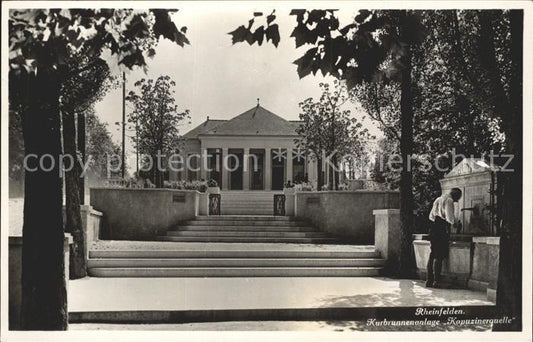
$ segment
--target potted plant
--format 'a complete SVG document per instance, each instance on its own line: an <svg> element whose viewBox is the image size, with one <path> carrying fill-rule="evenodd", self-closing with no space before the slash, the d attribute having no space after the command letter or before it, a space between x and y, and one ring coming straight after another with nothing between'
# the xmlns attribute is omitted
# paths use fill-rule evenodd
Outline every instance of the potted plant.
<svg viewBox="0 0 533 342"><path fill-rule="evenodd" d="M220 194L220 189L216 180L212 179L209 179L207 182L207 193L212 194Z"/></svg>

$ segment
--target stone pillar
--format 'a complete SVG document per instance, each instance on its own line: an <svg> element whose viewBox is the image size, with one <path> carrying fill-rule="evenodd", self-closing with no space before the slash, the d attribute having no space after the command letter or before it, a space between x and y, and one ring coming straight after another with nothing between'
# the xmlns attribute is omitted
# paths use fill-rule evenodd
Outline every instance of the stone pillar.
<svg viewBox="0 0 533 342"><path fill-rule="evenodd" d="M207 179L207 155L207 149L205 148L201 148L200 156L199 160L200 164L200 179L208 180Z"/></svg>
<svg viewBox="0 0 533 342"><path fill-rule="evenodd" d="M228 148L222 148L222 161L221 166L222 178L222 182L221 189L224 190L228 190L228 167L229 163L228 156Z"/></svg>
<svg viewBox="0 0 533 342"><path fill-rule="evenodd" d="M286 177L286 181L287 183L290 179L291 183L293 183L293 159L292 148L287 148L287 158L286 162L287 172Z"/></svg>
<svg viewBox="0 0 533 342"><path fill-rule="evenodd" d="M250 151L249 153L249 148L244 148L243 161L243 190L249 190L250 188L250 163L249 161L250 157L249 158Z"/></svg>
<svg viewBox="0 0 533 342"><path fill-rule="evenodd" d="M392 275L397 272L399 265L399 261L401 250L400 212L400 209L381 209L377 210L372 210L375 218L375 249L381 254L381 258L385 259L384 273L388 275Z"/></svg>
<svg viewBox="0 0 533 342"><path fill-rule="evenodd" d="M295 189L293 188L286 188L285 190L284 188L285 202L285 215L288 216L295 216Z"/></svg>
<svg viewBox="0 0 533 342"><path fill-rule="evenodd" d="M264 185L264 189L267 190L271 190L272 170L271 162L272 160L271 152L271 148L265 148L265 155L264 159L265 161L264 166L265 170L264 175L265 173Z"/></svg>
<svg viewBox="0 0 533 342"><path fill-rule="evenodd" d="M198 207L198 215L204 216L208 216L209 214L209 195L206 191L206 193L199 193L199 195L198 200L199 198Z"/></svg>

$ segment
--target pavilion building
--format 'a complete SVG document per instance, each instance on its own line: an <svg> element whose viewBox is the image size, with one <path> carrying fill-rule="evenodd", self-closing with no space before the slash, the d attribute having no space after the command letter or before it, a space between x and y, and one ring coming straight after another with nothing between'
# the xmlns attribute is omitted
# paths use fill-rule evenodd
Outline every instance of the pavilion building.
<svg viewBox="0 0 533 342"><path fill-rule="evenodd" d="M289 180L293 183L306 180L316 184L316 166L315 162L307 158L297 146L299 135L295 132L301 121L294 121L286 120L259 105L229 120L215 120L210 118L184 135L185 142L179 152L184 160L189 159L189 166L180 171L170 171L169 180L205 180L212 179L216 180L222 190L254 190L261 191L282 190L284 186Z"/></svg>

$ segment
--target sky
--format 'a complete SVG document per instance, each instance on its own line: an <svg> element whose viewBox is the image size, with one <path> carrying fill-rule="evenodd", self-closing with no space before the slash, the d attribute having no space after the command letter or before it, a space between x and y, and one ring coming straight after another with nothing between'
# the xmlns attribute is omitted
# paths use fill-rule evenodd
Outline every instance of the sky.
<svg viewBox="0 0 533 342"><path fill-rule="evenodd" d="M265 41L262 46L239 43L233 46L229 33L239 26L247 23L255 11L262 11L265 15L257 19L259 23L264 24L266 15L274 9L271 5L260 3L256 4L233 2L231 6L214 2L194 4L188 2L172 17L178 27L185 26L190 44L183 48L165 39L161 38L156 48L156 56L152 59L148 59L148 70L146 74L140 69L126 72L126 84L127 92L133 89L133 83L142 78L156 78L161 75L168 75L176 82L175 97L180 110L189 109L191 114L191 124L182 126L181 133L185 133L203 122L208 115L211 119L230 119L248 110L257 104L259 97L261 106L288 120L297 120L300 112L298 104L305 99L311 97L317 99L320 95L319 82L332 82L334 78L324 77L319 73L299 79L294 61L303 55L309 47L305 46L296 49L294 39L289 36L296 23L295 16L289 16L290 8L282 3L276 3L276 22L279 26L281 41L277 48ZM119 126L114 123L121 120L122 112L122 91L121 87L108 93L106 97L96 105L96 111L101 120L108 123L113 139L118 143L121 138ZM349 23L357 12L356 8L346 8L337 12L342 25ZM104 54L113 74L120 75L121 71L116 63L116 58ZM364 124L374 134L379 134L379 128L367 119ZM359 118L364 114L352 107L352 113ZM132 152L130 143L127 149ZM127 106L126 114L131 110Z"/></svg>

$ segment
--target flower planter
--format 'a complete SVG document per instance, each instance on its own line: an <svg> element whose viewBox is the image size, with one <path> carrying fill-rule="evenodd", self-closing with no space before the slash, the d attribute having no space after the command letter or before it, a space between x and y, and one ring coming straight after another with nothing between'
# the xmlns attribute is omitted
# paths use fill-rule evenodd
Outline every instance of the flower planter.
<svg viewBox="0 0 533 342"><path fill-rule="evenodd" d="M294 195L295 191L295 188L284 188L283 190L283 194L288 195Z"/></svg>

